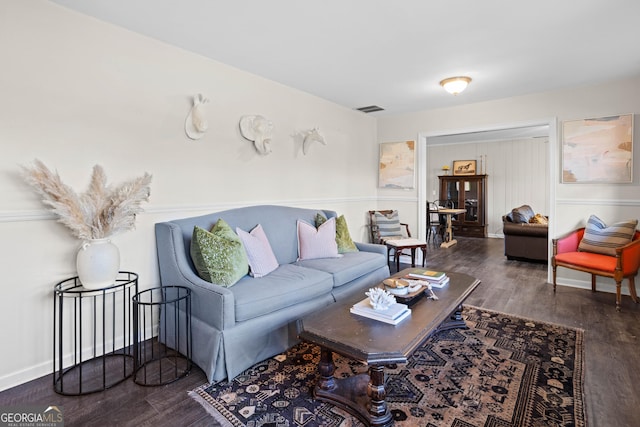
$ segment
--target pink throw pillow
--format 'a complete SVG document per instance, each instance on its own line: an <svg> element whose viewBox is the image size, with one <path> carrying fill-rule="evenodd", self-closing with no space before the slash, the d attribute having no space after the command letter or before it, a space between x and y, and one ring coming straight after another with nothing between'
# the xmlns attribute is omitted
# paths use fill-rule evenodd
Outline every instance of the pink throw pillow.
<svg viewBox="0 0 640 427"><path fill-rule="evenodd" d="M338 249L336 241L336 223L335 218L330 218L316 229L316 227L303 221L297 220L298 248L299 260L322 258L335 258L343 256L338 253Z"/></svg>
<svg viewBox="0 0 640 427"><path fill-rule="evenodd" d="M236 232L240 238L245 248L250 268L250 274L255 278L263 277L276 269L279 265L265 233L260 224L259 224L248 233L240 228L236 228Z"/></svg>

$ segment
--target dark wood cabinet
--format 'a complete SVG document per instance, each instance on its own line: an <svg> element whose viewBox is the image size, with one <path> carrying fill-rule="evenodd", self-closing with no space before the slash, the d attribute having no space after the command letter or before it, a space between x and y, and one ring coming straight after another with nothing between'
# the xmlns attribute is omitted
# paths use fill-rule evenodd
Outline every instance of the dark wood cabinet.
<svg viewBox="0 0 640 427"><path fill-rule="evenodd" d="M439 176L440 184L440 200L451 200L455 208L466 209L466 213L452 217L452 223L454 236L487 237L486 208L486 181L487 175L464 175L462 176Z"/></svg>

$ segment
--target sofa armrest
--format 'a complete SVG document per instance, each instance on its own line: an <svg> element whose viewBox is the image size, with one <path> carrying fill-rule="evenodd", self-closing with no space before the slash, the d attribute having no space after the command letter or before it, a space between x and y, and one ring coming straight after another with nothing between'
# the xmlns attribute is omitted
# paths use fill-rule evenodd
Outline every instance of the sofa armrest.
<svg viewBox="0 0 640 427"><path fill-rule="evenodd" d="M385 245L369 243L357 242L353 242L355 243L358 250L363 251L369 252L378 253L385 256L386 258L387 253L387 249Z"/></svg>
<svg viewBox="0 0 640 427"><path fill-rule="evenodd" d="M559 237L552 240L553 248L553 255L569 252L574 252L578 250L579 244L583 237L585 228L584 227L579 229L571 231Z"/></svg>
<svg viewBox="0 0 640 427"><path fill-rule="evenodd" d="M191 264L190 255L186 251L181 229L177 224L169 222L155 224L157 253L161 284L165 286L183 286L192 290L192 316L212 326L221 331L235 325L235 299L233 293L225 287L208 282L200 278L195 272Z"/></svg>

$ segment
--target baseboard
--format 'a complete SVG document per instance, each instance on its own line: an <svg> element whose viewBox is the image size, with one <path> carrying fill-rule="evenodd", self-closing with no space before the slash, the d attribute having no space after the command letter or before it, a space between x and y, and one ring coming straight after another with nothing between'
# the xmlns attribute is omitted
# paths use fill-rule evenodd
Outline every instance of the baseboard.
<svg viewBox="0 0 640 427"><path fill-rule="evenodd" d="M571 279L566 279L558 278L556 281L557 286L563 286L582 289L591 290L591 281L586 281ZM601 292L616 294L616 286L614 282L610 283L602 283L598 282L596 285L596 291ZM627 284L627 280L625 279L622 285L621 294L624 295L630 295Z"/></svg>
<svg viewBox="0 0 640 427"><path fill-rule="evenodd" d="M40 378L44 376L52 374L53 364L51 360L16 372L13 372L0 378L0 392L14 387ZM51 387L53 387L53 379L51 379Z"/></svg>
<svg viewBox="0 0 640 427"><path fill-rule="evenodd" d="M40 378L47 375L51 375L53 371L53 360L49 359L48 361L11 374L0 377L0 392L14 387ZM82 352L82 360L86 361L93 357L94 352L99 356L103 354L103 350L100 345L95 349L92 347L85 347ZM159 328L156 322L151 328L147 328L141 336L149 339L157 337ZM63 356L63 367L66 368L74 364L73 354L67 354ZM111 341L110 341L105 344L109 352L112 347ZM119 347L114 350L119 351L123 347ZM117 338L122 342L122 337ZM53 379L51 379L52 385L53 388Z"/></svg>

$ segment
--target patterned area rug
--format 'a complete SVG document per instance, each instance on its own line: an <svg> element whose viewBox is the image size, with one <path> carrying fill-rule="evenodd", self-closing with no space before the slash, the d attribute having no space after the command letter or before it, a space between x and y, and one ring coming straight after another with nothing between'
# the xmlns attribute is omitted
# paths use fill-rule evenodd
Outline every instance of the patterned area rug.
<svg viewBox="0 0 640 427"><path fill-rule="evenodd" d="M397 426L505 427L510 426L585 426L583 395L583 331L466 306L463 313L468 328L440 332L428 339L410 358L407 364L385 367L387 400ZM333 405L312 399L312 391L316 381L320 349L314 345L302 342L285 353L257 364L230 382L203 385L190 393L222 426L272 427L305 426L331 426L340 427L363 426L356 418ZM335 355L336 377L347 376L366 371L366 365Z"/></svg>

